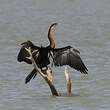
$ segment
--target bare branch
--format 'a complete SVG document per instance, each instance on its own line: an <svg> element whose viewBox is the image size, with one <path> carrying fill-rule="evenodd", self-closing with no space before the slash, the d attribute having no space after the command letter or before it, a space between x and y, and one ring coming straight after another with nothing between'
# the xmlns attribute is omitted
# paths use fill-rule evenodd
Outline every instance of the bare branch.
<svg viewBox="0 0 110 110"><path fill-rule="evenodd" d="M51 68L48 67L47 72L48 79L53 83L52 71Z"/></svg>
<svg viewBox="0 0 110 110"><path fill-rule="evenodd" d="M43 73L42 72L38 67L32 55L31 51L31 47L27 48L29 49L25 48L28 52L30 56L30 57L27 58L31 60L33 65L37 72L38 71L40 74L45 80L48 84L51 90L53 96L60 96L60 95L55 88L53 84L53 81L50 80L52 80L52 76L50 72L49 74L49 71L46 72L50 75L47 75L51 78L46 77L48 76Z"/></svg>
<svg viewBox="0 0 110 110"><path fill-rule="evenodd" d="M67 93L69 93L70 95L71 91L71 81L70 76L67 70L67 67L65 67L65 75L67 83Z"/></svg>

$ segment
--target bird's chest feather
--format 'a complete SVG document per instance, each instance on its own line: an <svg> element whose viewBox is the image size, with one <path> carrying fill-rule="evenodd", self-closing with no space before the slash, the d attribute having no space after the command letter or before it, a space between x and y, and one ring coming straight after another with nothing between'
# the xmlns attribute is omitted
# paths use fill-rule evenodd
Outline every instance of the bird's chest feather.
<svg viewBox="0 0 110 110"><path fill-rule="evenodd" d="M49 58L49 50L46 48L41 48L41 51L40 49L39 54L37 58L37 61L40 65L42 62L42 65L46 65L50 63Z"/></svg>

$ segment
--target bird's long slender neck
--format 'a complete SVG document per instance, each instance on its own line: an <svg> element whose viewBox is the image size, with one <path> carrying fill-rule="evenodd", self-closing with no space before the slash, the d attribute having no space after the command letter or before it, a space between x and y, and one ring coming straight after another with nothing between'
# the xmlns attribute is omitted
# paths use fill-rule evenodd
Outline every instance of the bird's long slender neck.
<svg viewBox="0 0 110 110"><path fill-rule="evenodd" d="M52 27L50 27L48 33L48 38L50 42L49 46L50 48L54 48L55 47L55 43L53 38L52 29L53 31Z"/></svg>

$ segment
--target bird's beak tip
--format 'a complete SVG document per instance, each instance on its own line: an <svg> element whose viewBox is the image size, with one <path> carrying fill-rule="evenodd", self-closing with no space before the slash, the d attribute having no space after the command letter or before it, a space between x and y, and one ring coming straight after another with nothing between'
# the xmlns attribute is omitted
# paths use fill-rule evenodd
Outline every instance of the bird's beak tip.
<svg viewBox="0 0 110 110"><path fill-rule="evenodd" d="M63 23L58 23L58 25L65 24Z"/></svg>

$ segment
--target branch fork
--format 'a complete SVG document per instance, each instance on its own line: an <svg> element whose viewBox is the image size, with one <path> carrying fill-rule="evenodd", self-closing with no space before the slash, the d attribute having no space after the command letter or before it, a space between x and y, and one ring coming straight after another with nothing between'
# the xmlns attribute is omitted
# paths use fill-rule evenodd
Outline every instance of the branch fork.
<svg viewBox="0 0 110 110"><path fill-rule="evenodd" d="M58 92L57 91L53 83L52 73L51 68L49 68L46 70L46 74L43 73L36 63L32 55L31 48L32 47L26 48L25 48L27 52L28 52L30 56L26 58L30 59L33 65L37 72L38 70L39 73L45 80L49 86L51 90L52 95L55 96L60 96L62 95ZM65 66L65 75L67 83L67 93L70 94L71 92L71 81L69 73L68 74L67 69Z"/></svg>
<svg viewBox="0 0 110 110"><path fill-rule="evenodd" d="M59 94L54 86L52 78L51 70L49 67L47 70L47 75L46 75L40 70L35 61L32 55L31 48L30 46L29 48L25 48L28 52L30 56L31 57L26 57L31 60L33 65L37 72L38 70L39 73L45 80L49 86L51 90L53 96L60 96L60 92Z"/></svg>

